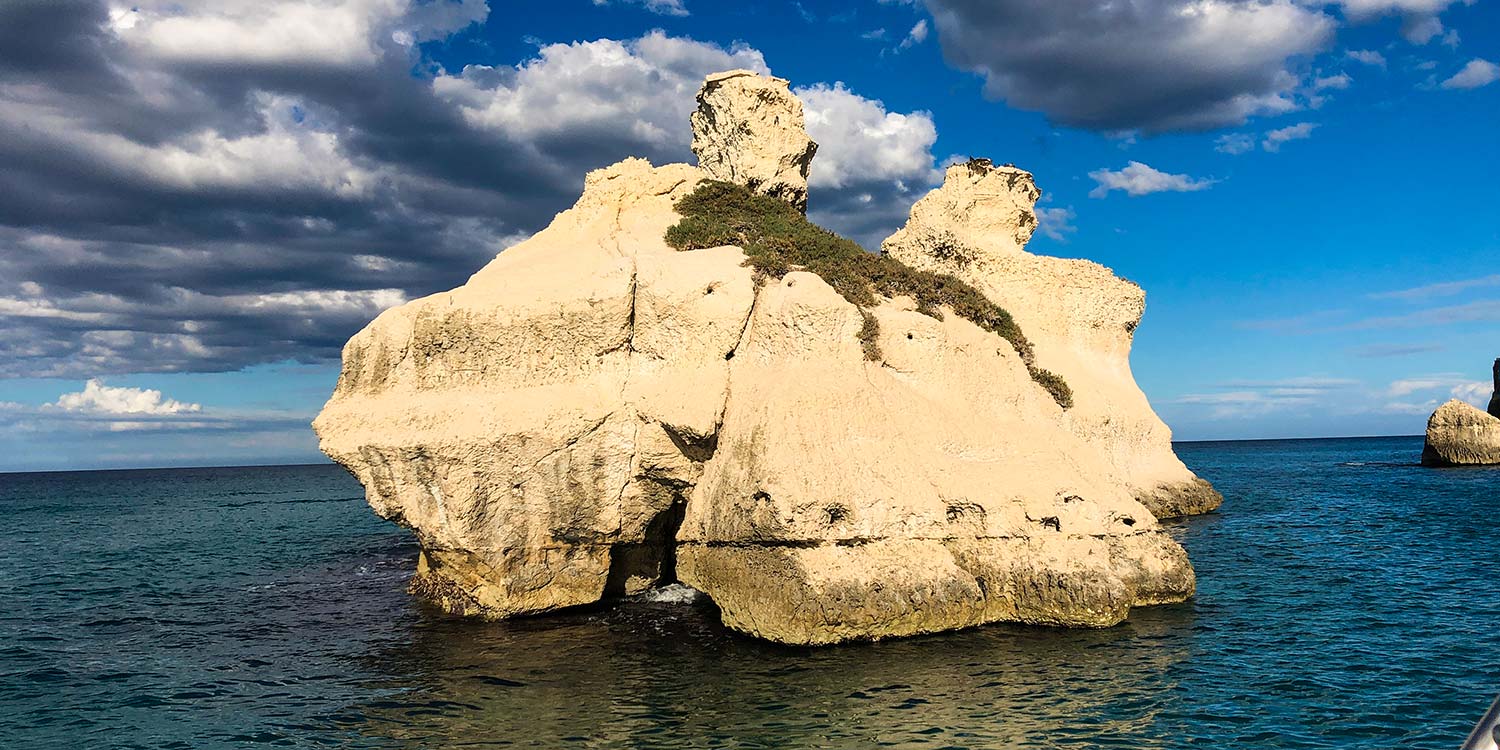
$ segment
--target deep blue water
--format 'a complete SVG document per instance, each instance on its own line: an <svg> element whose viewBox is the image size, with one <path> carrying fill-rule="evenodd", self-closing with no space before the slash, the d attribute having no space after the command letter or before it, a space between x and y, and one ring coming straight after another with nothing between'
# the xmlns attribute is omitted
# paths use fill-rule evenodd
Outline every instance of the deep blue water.
<svg viewBox="0 0 1500 750"><path fill-rule="evenodd" d="M1500 470L1419 468L1420 437L1383 439L1183 444L1178 453L1228 497L1222 512L1170 526L1189 550L1199 575L1199 597L1189 604L1137 610L1122 626L1095 632L998 626L916 639L818 649L775 648L724 632L705 603L642 602L496 625L445 618L410 600L402 590L416 553L405 532L372 516L356 483L333 466L0 475L0 746L7 748L449 747L1036 748L1456 748L1500 688Z"/></svg>

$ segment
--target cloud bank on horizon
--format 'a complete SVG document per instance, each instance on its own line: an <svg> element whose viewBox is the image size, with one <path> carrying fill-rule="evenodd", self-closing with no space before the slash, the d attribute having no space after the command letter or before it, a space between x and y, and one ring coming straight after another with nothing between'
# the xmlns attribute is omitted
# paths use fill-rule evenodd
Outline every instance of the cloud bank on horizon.
<svg viewBox="0 0 1500 750"><path fill-rule="evenodd" d="M487 50L512 9L478 0L16 0L0 5L0 203L0 317L10 335L0 341L0 378L89 380L76 403L105 403L112 387L91 379L147 373L231 372L276 362L333 363L344 340L382 309L458 284L497 252L535 232L575 198L585 172L635 154L658 162L691 161L687 115L703 75L730 67L780 72L755 41L724 40L691 26L705 8L689 0L581 0L569 13L609 14L625 32L529 43L528 52L504 58ZM1367 71L1390 69L1403 45L1446 50L1447 60L1429 71L1428 88L1458 97L1500 80L1496 64L1458 50L1462 37L1447 19L1463 0L1149 0L1126 4L1089 0L928 0L923 4L871 0L869 8L909 12L867 32L857 27L864 9L787 3L787 10L824 32L869 42L872 58L897 67L925 49L976 80L984 97L1125 149L1139 137L1210 131L1220 154L1290 151L1324 138L1314 112ZM909 205L942 177L939 167L956 157L940 138L941 118L929 109L885 104L913 96L798 75L810 132L821 147L811 177L813 218L872 247L903 221ZM1134 199L1160 192L1204 192L1235 176L1124 157L1074 174L1095 183L1090 196ZM1079 206L1045 203L1038 208L1040 237L1066 243L1079 232ZM1396 18L1399 34L1385 48L1338 49L1341 30L1380 23ZM1294 113L1305 120L1275 127L1255 123ZM53 422L75 411L50 400ZM23 407L34 425L50 418L36 407ZM166 423L182 414L152 413Z"/></svg>

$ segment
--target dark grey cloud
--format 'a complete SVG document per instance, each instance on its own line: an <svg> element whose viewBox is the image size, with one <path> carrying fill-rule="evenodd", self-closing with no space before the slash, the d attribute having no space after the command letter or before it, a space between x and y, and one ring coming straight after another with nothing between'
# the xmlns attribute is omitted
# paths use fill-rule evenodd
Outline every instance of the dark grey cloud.
<svg viewBox="0 0 1500 750"><path fill-rule="evenodd" d="M500 250L539 229L576 197L586 172L636 154L662 162L690 160L687 116L703 74L732 67L767 68L759 52L652 33L638 39L546 45L520 65L443 70L422 59L420 41L441 39L487 17L483 0L428 2L345 0L314 4L282 0L146 0L113 8L102 0L12 0L0 4L0 195L0 326L0 376L93 376L132 372L224 371L269 361L334 360L344 340L387 305L457 285ZM826 205L839 205L899 177L858 174L827 190ZM932 139L896 143L928 160ZM884 226L906 206L885 206ZM843 91L834 100L868 102Z"/></svg>
<svg viewBox="0 0 1500 750"><path fill-rule="evenodd" d="M985 94L1018 108L1039 111L1058 124L1107 131L1140 130L1147 132L1208 129L1240 124L1253 115L1285 112L1300 107L1304 77L1300 61L1323 50L1332 39L1335 20L1310 5L1289 0L1135 0L1127 3L1102 0L927 0L946 59L956 67L975 72L985 79Z"/></svg>

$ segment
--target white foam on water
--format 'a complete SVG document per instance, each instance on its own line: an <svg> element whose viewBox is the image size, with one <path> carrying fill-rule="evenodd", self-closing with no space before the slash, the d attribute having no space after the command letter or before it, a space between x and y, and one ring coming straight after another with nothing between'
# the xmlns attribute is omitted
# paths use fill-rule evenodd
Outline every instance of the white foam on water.
<svg viewBox="0 0 1500 750"><path fill-rule="evenodd" d="M698 590L681 584L670 584L665 586L647 591L639 595L638 600L647 602L673 604L687 604L692 602L702 595Z"/></svg>

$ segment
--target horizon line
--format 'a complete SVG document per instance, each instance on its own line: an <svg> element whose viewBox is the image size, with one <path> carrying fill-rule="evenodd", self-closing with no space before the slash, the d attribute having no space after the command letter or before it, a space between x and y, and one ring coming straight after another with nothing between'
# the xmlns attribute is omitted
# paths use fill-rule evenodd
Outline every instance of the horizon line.
<svg viewBox="0 0 1500 750"><path fill-rule="evenodd" d="M305 462L262 463L211 465L148 466L62 469L0 469L0 476L34 474L97 473L106 472L156 471L263 468L290 468L320 466L339 466L329 458L323 461ZM1189 440L1172 440L1173 445L1213 443L1236 443L1380 439L1425 437L1424 433L1418 435L1360 435L1305 437L1249 438L1207 439Z"/></svg>

